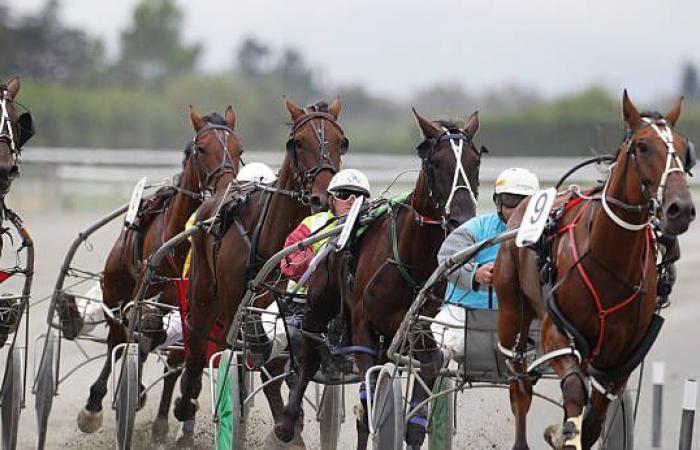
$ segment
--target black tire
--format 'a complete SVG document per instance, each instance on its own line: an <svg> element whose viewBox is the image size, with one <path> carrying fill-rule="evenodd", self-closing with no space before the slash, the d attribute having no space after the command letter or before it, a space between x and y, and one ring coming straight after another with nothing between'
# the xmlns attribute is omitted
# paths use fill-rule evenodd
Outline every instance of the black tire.
<svg viewBox="0 0 700 450"><path fill-rule="evenodd" d="M3 384L1 413L2 431L2 446L3 450L14 450L17 444L18 428L23 392L23 353L21 348L14 348L8 356L6 375Z"/></svg>
<svg viewBox="0 0 700 450"><path fill-rule="evenodd" d="M395 376L395 365L391 363L385 363L377 378L370 419L374 432L369 438L371 450L402 450L404 438L404 413L403 409L401 380Z"/></svg>
<svg viewBox="0 0 700 450"><path fill-rule="evenodd" d="M124 352L122 356L122 364L120 376L117 383L116 414L117 450L130 450L135 419L135 415L139 405L139 396L140 386L138 373L139 367L139 351L138 344L129 344Z"/></svg>
<svg viewBox="0 0 700 450"><path fill-rule="evenodd" d="M610 404L607 414L603 430L596 447L599 450L634 450L634 399L630 391L625 390L619 395L618 399Z"/></svg>
<svg viewBox="0 0 700 450"><path fill-rule="evenodd" d="M450 391L449 393L440 396L431 402L429 414L430 415L428 450L451 450L453 442L454 414L455 414L454 407L455 391ZM453 389L455 385L454 380L447 378L439 378L435 383L433 390L433 394Z"/></svg>
<svg viewBox="0 0 700 450"><path fill-rule="evenodd" d="M48 421L52 406L52 402L56 392L55 372L56 356L56 343L59 338L57 330L51 329L50 333L46 338L38 371L36 375L35 396L35 408L37 419L37 450L43 450L45 446L48 429Z"/></svg>
<svg viewBox="0 0 700 450"><path fill-rule="evenodd" d="M318 418L320 430L320 445L323 450L336 450L338 447L339 435L342 422L343 390L341 385L327 385L323 387L323 393L321 396L321 400L318 406L319 410L318 414Z"/></svg>

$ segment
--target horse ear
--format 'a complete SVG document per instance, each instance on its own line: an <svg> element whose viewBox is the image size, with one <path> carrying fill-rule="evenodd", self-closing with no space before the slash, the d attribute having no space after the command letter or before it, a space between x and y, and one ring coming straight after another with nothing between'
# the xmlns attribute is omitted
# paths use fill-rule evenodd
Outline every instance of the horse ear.
<svg viewBox="0 0 700 450"><path fill-rule="evenodd" d="M304 114L303 109L293 101L285 96L283 98L286 107L290 114L293 121L295 121Z"/></svg>
<svg viewBox="0 0 700 450"><path fill-rule="evenodd" d="M189 115L190 121L195 131L196 132L197 132L205 126L204 120L201 118L192 105L190 105L189 108Z"/></svg>
<svg viewBox="0 0 700 450"><path fill-rule="evenodd" d="M480 123L479 120L479 115L477 110L465 121L462 131L467 134L470 138L474 138L479 128Z"/></svg>
<svg viewBox="0 0 700 450"><path fill-rule="evenodd" d="M415 108L412 108L413 113L417 120L419 126L422 132L424 138L428 138L435 137L443 131L439 127L422 116L417 112Z"/></svg>
<svg viewBox="0 0 700 450"><path fill-rule="evenodd" d="M671 109L667 115L666 114L666 119L670 122L672 127L675 126L680 116L681 112L682 105L684 98L682 95L674 103Z"/></svg>
<svg viewBox="0 0 700 450"><path fill-rule="evenodd" d="M8 95L10 100L14 100L16 96L20 89L20 79L17 77L13 77L7 84L7 89Z"/></svg>
<svg viewBox="0 0 700 450"><path fill-rule="evenodd" d="M335 117L337 119L341 111L342 107L340 100L338 96L336 96L331 103L328 109L329 113Z"/></svg>
<svg viewBox="0 0 700 450"><path fill-rule="evenodd" d="M634 130L638 126L641 121L641 117L637 109L629 98L626 89L623 92L623 118L627 126L628 130Z"/></svg>
<svg viewBox="0 0 700 450"><path fill-rule="evenodd" d="M226 108L225 113L225 120L228 126L233 130L235 127L236 120L236 116L234 111L231 105L230 105Z"/></svg>

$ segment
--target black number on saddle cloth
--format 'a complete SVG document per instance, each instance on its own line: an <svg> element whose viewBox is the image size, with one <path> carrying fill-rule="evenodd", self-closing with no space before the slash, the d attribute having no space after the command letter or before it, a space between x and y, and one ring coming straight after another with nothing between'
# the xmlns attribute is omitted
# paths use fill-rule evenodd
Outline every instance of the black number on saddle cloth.
<svg viewBox="0 0 700 450"><path fill-rule="evenodd" d="M541 217L544 210L544 207L547 201L548 197L547 193L543 193L537 197L536 202L534 208L534 214L532 215L530 220L531 224L537 223Z"/></svg>

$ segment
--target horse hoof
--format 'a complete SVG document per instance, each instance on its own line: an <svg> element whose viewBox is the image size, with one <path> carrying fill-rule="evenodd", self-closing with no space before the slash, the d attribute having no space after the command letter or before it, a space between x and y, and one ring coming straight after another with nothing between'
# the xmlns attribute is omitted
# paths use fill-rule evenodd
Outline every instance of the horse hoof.
<svg viewBox="0 0 700 450"><path fill-rule="evenodd" d="M425 438L426 430L425 428L419 425L413 423L409 423L406 432L405 441L409 449L420 449L422 445Z"/></svg>
<svg viewBox="0 0 700 450"><path fill-rule="evenodd" d="M561 444L557 448L557 436L559 435L559 431L560 425L558 424L552 424L547 426L544 432L543 436L546 443L551 447L555 449L561 448Z"/></svg>
<svg viewBox="0 0 700 450"><path fill-rule="evenodd" d="M292 441L294 437L294 428L293 423L290 427L288 420L284 419L281 423L276 424L274 428L274 433L277 438L284 443L288 443Z"/></svg>
<svg viewBox="0 0 700 450"><path fill-rule="evenodd" d="M92 412L84 408L80 412L77 419L77 424L79 429L84 433L93 433L100 429L102 425L103 421L103 414L102 410L96 412Z"/></svg>
<svg viewBox="0 0 700 450"><path fill-rule="evenodd" d="M167 436L169 429L168 422L167 418L156 418L152 425L151 430L151 437L152 441L159 443L163 443L167 440Z"/></svg>
<svg viewBox="0 0 700 450"><path fill-rule="evenodd" d="M198 404L196 400L190 398L189 401L185 401L179 396L175 401L174 414L178 421L182 422L186 422L194 419L194 417L198 408Z"/></svg>

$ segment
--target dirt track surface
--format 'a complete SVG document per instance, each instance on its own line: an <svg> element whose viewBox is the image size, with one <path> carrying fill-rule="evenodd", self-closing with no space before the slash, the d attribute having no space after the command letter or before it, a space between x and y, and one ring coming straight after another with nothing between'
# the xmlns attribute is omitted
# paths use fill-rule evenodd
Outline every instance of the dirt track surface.
<svg viewBox="0 0 700 450"><path fill-rule="evenodd" d="M700 305L697 301L697 291L700 286L696 272L700 264L700 221L681 240L683 256L679 269L679 278L670 308L665 311L667 322L646 363L658 359L666 361L666 386L664 406L664 442L661 448L673 448L677 446L682 391L684 376L700 376L700 361L696 347L700 339ZM65 251L78 230L116 206L113 200L95 203L89 211L83 207L67 211L61 205L45 208L45 203L22 198L9 202L10 206L21 212L34 237L37 257L33 302L50 293ZM104 427L96 434L86 435L78 431L75 418L87 398L89 388L98 373L101 362L95 362L80 370L60 387L59 396L55 398L49 425L48 449L82 449L109 448L115 445L115 417L109 406L110 392L104 402ZM506 390L479 390L460 395L458 410L459 421L458 448L489 449L511 448L513 429ZM173 449L178 426L171 412L169 440L165 445L156 445L150 442L150 426L155 415L161 387L157 386L149 395L146 407L137 414L135 449ZM266 445L267 434L272 428L271 416L264 399L261 395L256 401L249 428L249 448L277 448ZM530 444L532 448L545 448L540 436L544 426L559 419L560 411L539 401L535 401L529 423ZM651 379L648 371L642 389L636 438L638 450L650 448ZM208 382L205 378L196 430L197 448L213 448L209 407ZM30 449L35 447L35 432L34 399L28 391L27 406L22 414L18 449ZM348 386L346 393L345 422L342 429L341 449L354 448L355 430L352 406L357 402L356 386ZM95 250L84 259L95 268L101 265L106 251L117 234L117 228L113 227L92 240ZM318 448L318 426L308 408L303 436L307 449ZM47 302L31 310L31 335L44 334ZM145 379L157 376L163 369L152 357L147 364ZM76 360L77 350L66 346L62 359L68 363ZM544 390L556 395L557 385L550 382ZM700 440L700 421L696 421L696 440ZM99 351L100 346L87 346L88 350ZM303 448L298 445L285 448Z"/></svg>

